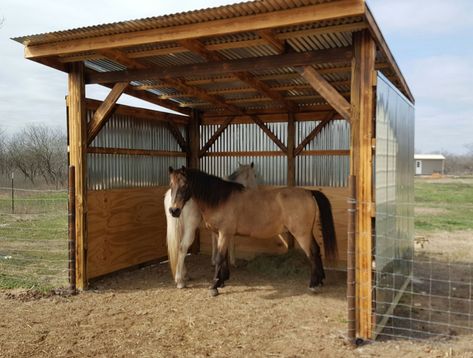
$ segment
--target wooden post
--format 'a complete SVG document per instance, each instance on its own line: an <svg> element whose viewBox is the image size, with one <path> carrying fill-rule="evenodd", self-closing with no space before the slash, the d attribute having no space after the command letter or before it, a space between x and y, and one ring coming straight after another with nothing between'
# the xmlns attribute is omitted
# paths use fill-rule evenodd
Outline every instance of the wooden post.
<svg viewBox="0 0 473 358"><path fill-rule="evenodd" d="M374 133L374 91L373 82L375 70L375 44L368 30L354 33L353 41L354 47L354 56L352 62L351 102L352 108L351 133L351 159L350 174L355 176L356 184L356 216L355 221L356 229L355 238L356 246L355 250L356 258L356 277L357 337L364 339L371 339L373 330L372 299L372 202L373 198L372 189L372 175L373 169L372 140Z"/></svg>
<svg viewBox="0 0 473 358"><path fill-rule="evenodd" d="M70 165L75 167L75 221L76 243L75 251L76 253L76 285L79 290L87 289L87 274L86 270L87 250L86 203L86 169L87 130L86 115L85 96L84 67L83 63L72 63L69 70L68 85L69 92L68 96L69 140L69 153Z"/></svg>
<svg viewBox="0 0 473 358"><path fill-rule="evenodd" d="M288 113L288 125L287 136L288 134L287 143L287 186L291 187L295 186L296 182L295 173L295 157L294 153L295 147L295 119L293 113Z"/></svg>
<svg viewBox="0 0 473 358"><path fill-rule="evenodd" d="M68 272L69 284L69 288L72 292L76 292L76 252L75 248L76 244L75 225L76 220L75 217L75 166L69 166L68 179L68 261L69 265Z"/></svg>
<svg viewBox="0 0 473 358"><path fill-rule="evenodd" d="M287 186L292 187L296 185L295 166L295 157L294 153L295 147L295 117L293 112L288 113L287 148ZM294 249L294 238L292 234L288 232L285 236L286 236L287 246L288 250Z"/></svg>
<svg viewBox="0 0 473 358"><path fill-rule="evenodd" d="M200 169L199 155L200 151L200 130L201 114L198 110L193 110L191 114L190 122L188 126L188 141L189 145L188 160L188 167L196 169ZM191 253L196 254L200 253L200 231L201 230L197 229L195 239L190 249Z"/></svg>
<svg viewBox="0 0 473 358"><path fill-rule="evenodd" d="M353 343L355 343L356 335L356 282L355 272L356 262L355 249L356 245L355 243L356 221L356 182L354 176L349 176L349 184L350 194L348 208L348 224L347 247L347 323L348 321L347 333L348 339Z"/></svg>

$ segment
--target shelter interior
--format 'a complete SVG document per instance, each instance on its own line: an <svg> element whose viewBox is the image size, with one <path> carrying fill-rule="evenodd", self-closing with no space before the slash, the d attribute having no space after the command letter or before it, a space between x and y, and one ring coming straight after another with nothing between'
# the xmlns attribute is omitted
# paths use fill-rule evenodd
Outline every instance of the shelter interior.
<svg viewBox="0 0 473 358"><path fill-rule="evenodd" d="M413 104L413 96L371 13L364 0L260 0L196 11L15 38L25 46L25 57L69 74L68 119L70 164L76 168L75 187L76 279L79 288L86 288L88 279L165 256L165 222L162 202L168 165L185 164L223 176L234 163L266 158L264 184L315 187L327 192L335 212L341 260L331 265L345 267L356 276L356 330L358 336L370 338L373 330L372 283L372 237L375 212L373 182L373 155L376 150L375 129L376 80L378 71ZM260 242L242 238L236 248L245 258L256 252L283 252L288 248L277 239ZM317 160L334 161L341 179L316 179L315 169L308 164ZM131 107L115 104L123 93L174 111L170 113ZM127 182L119 170L112 166L110 158L143 158L141 169L129 170ZM101 84L111 89L103 103L85 99L86 84ZM348 218L349 177L354 178L352 192L357 202L352 224ZM154 135L167 143L162 145L144 141L145 135ZM330 145L316 146L323 133L333 139ZM209 251L209 241L203 232L201 250ZM356 225L355 240L349 241L349 225ZM230 130L239 126L252 126L247 132ZM265 145L247 144L261 137L265 140ZM346 262L347 252L349 261L356 258L356 266ZM146 174L146 167L153 166L154 173ZM337 136L344 127L344 140Z"/></svg>

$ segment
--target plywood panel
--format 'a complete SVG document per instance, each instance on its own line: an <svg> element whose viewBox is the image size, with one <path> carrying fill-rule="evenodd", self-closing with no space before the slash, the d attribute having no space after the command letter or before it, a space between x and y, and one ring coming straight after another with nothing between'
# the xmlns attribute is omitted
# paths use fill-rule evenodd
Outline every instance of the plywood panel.
<svg viewBox="0 0 473 358"><path fill-rule="evenodd" d="M338 249L338 260L332 261L324 261L326 266L331 268L346 269L347 245L347 228L348 202L347 200L349 192L347 188L315 187L305 187L309 189L321 190L329 199L331 203L334 218ZM251 259L258 255L265 254L283 254L287 252L286 247L279 238L258 239L254 238L237 236L235 239L235 247L236 257L242 259ZM212 243L209 231L205 229L201 229L201 252L205 254L211 254ZM316 238L323 249L321 234L319 233Z"/></svg>
<svg viewBox="0 0 473 358"><path fill-rule="evenodd" d="M87 261L89 278L95 277L166 256L166 223L163 202L164 194L168 187L155 187L156 188L120 189L88 192L88 213L87 217L88 231L88 248Z"/></svg>

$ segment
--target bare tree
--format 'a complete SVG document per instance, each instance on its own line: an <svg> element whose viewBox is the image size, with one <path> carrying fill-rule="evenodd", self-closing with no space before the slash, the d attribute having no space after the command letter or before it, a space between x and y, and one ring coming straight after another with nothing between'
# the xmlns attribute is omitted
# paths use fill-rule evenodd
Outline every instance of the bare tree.
<svg viewBox="0 0 473 358"><path fill-rule="evenodd" d="M59 186L64 184L66 179L67 162L66 147L66 136L58 128L51 128L44 125L29 125L11 138L9 145L9 158L11 165L22 173L33 185L38 177L42 177L47 184Z"/></svg>

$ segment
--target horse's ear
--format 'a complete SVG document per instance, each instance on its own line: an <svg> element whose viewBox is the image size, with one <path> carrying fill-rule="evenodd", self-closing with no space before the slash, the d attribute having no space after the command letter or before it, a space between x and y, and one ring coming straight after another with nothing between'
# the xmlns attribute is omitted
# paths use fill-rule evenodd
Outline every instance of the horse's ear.
<svg viewBox="0 0 473 358"><path fill-rule="evenodd" d="M251 168L254 168L254 162L250 162L252 163L250 164Z"/></svg>
<svg viewBox="0 0 473 358"><path fill-rule="evenodd" d="M169 174L172 174L174 170L171 165L170 167L169 165Z"/></svg>

